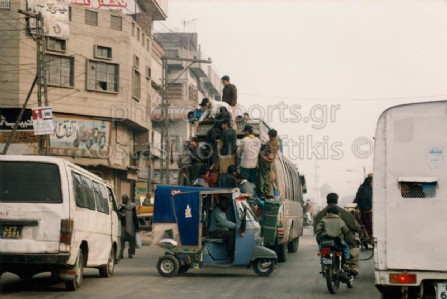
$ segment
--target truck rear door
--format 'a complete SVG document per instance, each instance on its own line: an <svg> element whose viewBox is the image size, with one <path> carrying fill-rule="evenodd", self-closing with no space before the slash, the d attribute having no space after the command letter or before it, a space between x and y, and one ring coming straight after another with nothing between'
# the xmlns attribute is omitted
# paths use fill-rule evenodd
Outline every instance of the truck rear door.
<svg viewBox="0 0 447 299"><path fill-rule="evenodd" d="M385 184L386 196L386 268L391 269L403 269L441 271L447 270L447 260L445 256L445 248L447 244L447 231L444 226L447 213L447 177L446 166L447 158L446 154L447 146L447 118L445 112L445 107L436 111L424 110L424 106L418 106L416 111L405 111L395 115L391 114L387 117L386 142L386 169L385 182L374 182L374 184Z"/></svg>

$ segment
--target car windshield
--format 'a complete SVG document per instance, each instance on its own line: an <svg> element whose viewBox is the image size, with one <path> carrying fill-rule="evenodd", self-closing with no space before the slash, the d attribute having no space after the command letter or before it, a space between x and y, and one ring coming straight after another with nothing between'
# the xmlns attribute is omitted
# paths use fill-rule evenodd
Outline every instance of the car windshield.
<svg viewBox="0 0 447 299"><path fill-rule="evenodd" d="M2 161L0 164L0 202L19 203L29 202L30 203L62 203L61 182L58 166L54 164L33 162L16 162Z"/></svg>

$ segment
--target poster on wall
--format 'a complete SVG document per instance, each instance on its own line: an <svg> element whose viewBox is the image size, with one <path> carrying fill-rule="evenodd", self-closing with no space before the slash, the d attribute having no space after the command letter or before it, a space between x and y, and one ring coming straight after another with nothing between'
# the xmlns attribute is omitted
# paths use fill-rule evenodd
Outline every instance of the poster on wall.
<svg viewBox="0 0 447 299"><path fill-rule="evenodd" d="M94 120L89 118L62 116L54 116L54 131L51 137L51 146L56 154L65 155L70 155L75 154L85 156L89 156L108 157L109 150L111 123L110 121Z"/></svg>
<svg viewBox="0 0 447 299"><path fill-rule="evenodd" d="M143 201L145 197L147 192L148 192L148 186L147 182L136 182L135 187L135 197L141 201L142 203L142 199Z"/></svg>
<svg viewBox="0 0 447 299"><path fill-rule="evenodd" d="M28 0L28 10L34 13L41 13L43 17L44 21L44 32L45 36L55 37L62 39L69 39L69 4L62 0ZM29 24L30 30L32 34L36 34L36 18L29 18Z"/></svg>
<svg viewBox="0 0 447 299"><path fill-rule="evenodd" d="M35 108L32 108L32 120L34 132L35 135L51 135L53 132L53 123L52 108L50 107L39 107Z"/></svg>
<svg viewBox="0 0 447 299"><path fill-rule="evenodd" d="M74 5L76 5L85 7L98 9L115 10L119 10L126 14L134 14L136 10L135 0L64 0Z"/></svg>
<svg viewBox="0 0 447 299"><path fill-rule="evenodd" d="M19 116L21 109L19 108L4 108L0 110L0 131L11 131L14 127L16 121ZM33 131L32 114L31 109L26 109L24 112L20 122L18 123L17 131Z"/></svg>

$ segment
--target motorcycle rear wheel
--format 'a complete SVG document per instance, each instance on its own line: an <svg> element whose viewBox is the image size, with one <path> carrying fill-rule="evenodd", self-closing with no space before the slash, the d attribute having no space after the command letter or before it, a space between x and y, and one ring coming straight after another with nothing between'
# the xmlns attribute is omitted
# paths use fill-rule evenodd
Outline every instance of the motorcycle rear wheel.
<svg viewBox="0 0 447 299"><path fill-rule="evenodd" d="M334 268L330 267L329 266L326 270L325 274L327 286L328 289L331 294L335 294L338 292L340 284L340 281L338 275L334 272Z"/></svg>

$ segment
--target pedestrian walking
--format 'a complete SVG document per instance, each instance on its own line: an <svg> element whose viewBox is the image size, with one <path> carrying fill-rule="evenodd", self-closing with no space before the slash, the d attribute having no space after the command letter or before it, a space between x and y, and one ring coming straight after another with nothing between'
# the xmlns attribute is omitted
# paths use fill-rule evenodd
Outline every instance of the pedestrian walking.
<svg viewBox="0 0 447 299"><path fill-rule="evenodd" d="M120 208L124 217L121 218L121 224L122 228L121 235L121 245L120 258L123 258L125 243L128 242L129 244L128 253L128 257L131 258L135 255L136 247L136 235L139 230L139 226L136 211L136 204L130 201L128 194L124 194L122 197L122 205Z"/></svg>

